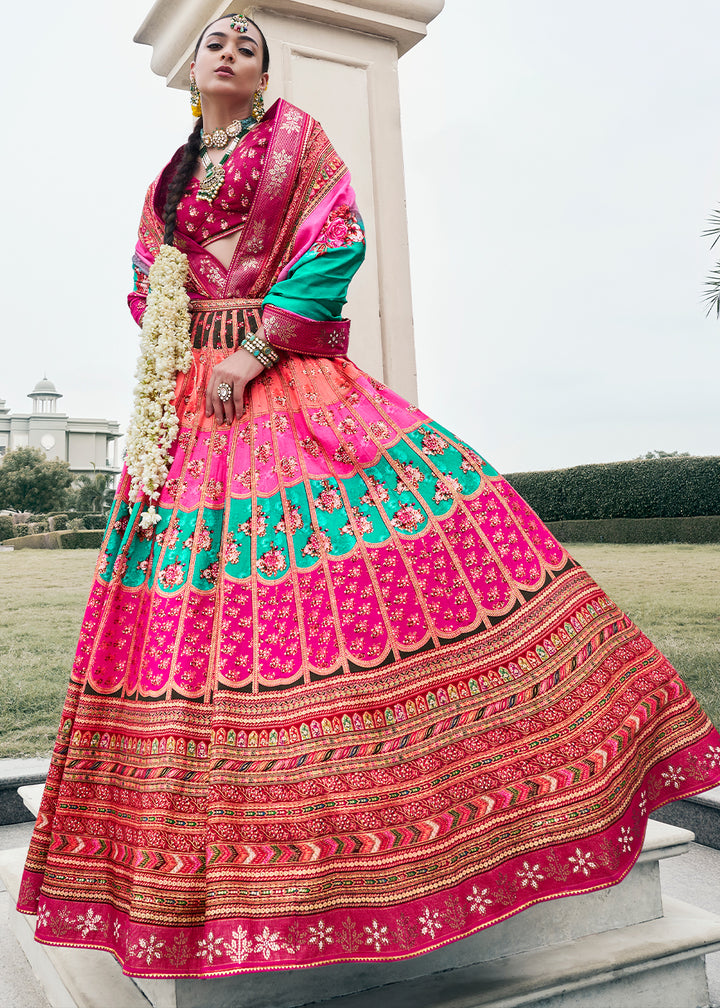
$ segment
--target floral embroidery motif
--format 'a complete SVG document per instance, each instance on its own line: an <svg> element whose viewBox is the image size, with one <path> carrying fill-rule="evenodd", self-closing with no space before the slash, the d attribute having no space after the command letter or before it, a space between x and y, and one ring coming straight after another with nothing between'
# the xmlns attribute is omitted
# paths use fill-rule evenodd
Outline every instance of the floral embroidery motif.
<svg viewBox="0 0 720 1008"><path fill-rule="evenodd" d="M353 507L351 511L357 530L361 534L372 532L374 526L372 522L365 513L361 511L359 507ZM339 529L342 534L354 535L355 533L352 522L348 522Z"/></svg>
<svg viewBox="0 0 720 1008"><path fill-rule="evenodd" d="M273 529L277 532L292 536L298 530L303 527L304 523L300 509L297 505L292 504L288 504L288 509L287 518L282 518Z"/></svg>
<svg viewBox="0 0 720 1008"><path fill-rule="evenodd" d="M255 951L263 956L265 960L269 960L272 953L283 949L283 944L280 940L279 932L272 932L268 926L265 926L261 935L255 935Z"/></svg>
<svg viewBox="0 0 720 1008"><path fill-rule="evenodd" d="M219 562L217 561L200 571L200 577L205 580L208 581L211 586L215 586L217 582L219 571Z"/></svg>
<svg viewBox="0 0 720 1008"><path fill-rule="evenodd" d="M323 552L331 551L332 543L329 536L322 531L318 532L313 532L310 536L305 546L302 550L303 555L319 558Z"/></svg>
<svg viewBox="0 0 720 1008"><path fill-rule="evenodd" d="M169 590L182 584L184 580L184 567L179 561L175 561L162 570L158 576L158 581L164 588Z"/></svg>
<svg viewBox="0 0 720 1008"><path fill-rule="evenodd" d="M488 888L479 889L474 884L470 895L466 896L466 900L470 905L470 909L471 913L477 913L481 915L485 914L488 907L492 905L493 900L488 897Z"/></svg>
<svg viewBox="0 0 720 1008"><path fill-rule="evenodd" d="M129 950L130 954L145 962L149 967L154 959L161 959L166 943L158 940L156 936L152 935L147 939L140 937L138 943Z"/></svg>
<svg viewBox="0 0 720 1008"><path fill-rule="evenodd" d="M661 775L664 781L666 787L674 787L675 789L679 789L681 785L686 779L679 769L672 766L673 765L668 765L667 771L663 771Z"/></svg>
<svg viewBox="0 0 720 1008"><path fill-rule="evenodd" d="M273 198L279 194L286 179L288 174L288 169L292 162L292 156L288 153L284 151L279 151L275 153L272 161L268 167L264 187L268 197Z"/></svg>
<svg viewBox="0 0 720 1008"><path fill-rule="evenodd" d="M569 857L569 862L573 864L573 873L581 872L585 876L589 875L591 869L597 868L597 864L592 859L592 852L587 852L583 854L580 848L576 848L575 854Z"/></svg>
<svg viewBox="0 0 720 1008"><path fill-rule="evenodd" d="M272 545L271 548L260 557L257 562L257 569L267 577L271 577L283 571L287 567L287 562L284 555L280 549Z"/></svg>
<svg viewBox="0 0 720 1008"><path fill-rule="evenodd" d="M388 927L379 925L377 921L373 920L371 926L365 926L363 930L366 934L365 944L373 946L376 952L380 952L383 945L389 944Z"/></svg>
<svg viewBox="0 0 720 1008"><path fill-rule="evenodd" d="M633 837L629 828L627 827L621 827L620 835L618 839L618 843L622 850L626 852L630 852L633 844Z"/></svg>
<svg viewBox="0 0 720 1008"><path fill-rule="evenodd" d="M77 921L78 928L83 937L87 937L92 932L99 930L99 925L102 921L102 917L89 908L85 914L78 916Z"/></svg>
<svg viewBox="0 0 720 1008"><path fill-rule="evenodd" d="M524 861L521 869L518 873L518 878L523 888L530 886L537 891L540 881L544 880L544 875L539 872L539 863L531 867L528 861Z"/></svg>
<svg viewBox="0 0 720 1008"><path fill-rule="evenodd" d="M427 455L444 454L447 447L447 442L438 435L433 432L429 432L423 436L422 445L422 450Z"/></svg>
<svg viewBox="0 0 720 1008"><path fill-rule="evenodd" d="M359 217L356 208L352 208L347 205L340 205L331 211L313 248L318 256L326 253L329 249L345 247L357 242L365 243L365 234L359 223Z"/></svg>
<svg viewBox="0 0 720 1008"><path fill-rule="evenodd" d="M225 942L218 936L216 938L211 930L206 937L199 940L196 955L205 959L210 965L217 958L221 958L223 954Z"/></svg>
<svg viewBox="0 0 720 1008"><path fill-rule="evenodd" d="M331 488L328 481L324 481L322 490L315 500L315 506L320 510L330 512L339 509L343 506L341 497L337 490Z"/></svg>
<svg viewBox="0 0 720 1008"><path fill-rule="evenodd" d="M321 920L314 926L310 926L308 930L308 944L317 945L320 951L327 945L333 944L333 937L334 927L327 925Z"/></svg>
<svg viewBox="0 0 720 1008"><path fill-rule="evenodd" d="M249 938L248 933L242 927L238 927L232 934L230 942L226 942L225 947L226 952L238 963L244 962L252 951L252 943Z"/></svg>
<svg viewBox="0 0 720 1008"><path fill-rule="evenodd" d="M427 906L419 920L421 927L421 933L427 935L431 940L435 938L436 933L442 929L442 924L440 921L440 915L438 910L430 910Z"/></svg>
<svg viewBox="0 0 720 1008"><path fill-rule="evenodd" d="M408 504L399 509L391 520L391 524L400 530L407 532L415 532L425 519L423 513L413 506Z"/></svg>

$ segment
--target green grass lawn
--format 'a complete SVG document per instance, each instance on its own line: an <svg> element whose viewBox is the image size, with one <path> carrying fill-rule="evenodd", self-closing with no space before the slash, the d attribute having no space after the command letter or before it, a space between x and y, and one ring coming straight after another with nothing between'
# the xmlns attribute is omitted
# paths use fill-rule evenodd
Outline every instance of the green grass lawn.
<svg viewBox="0 0 720 1008"><path fill-rule="evenodd" d="M47 755L52 747L95 562L94 550L62 551L25 550L0 554L0 757ZM720 545L634 545L572 544L571 551L616 602L633 618L679 669L716 724L720 724Z"/></svg>
<svg viewBox="0 0 720 1008"><path fill-rule="evenodd" d="M692 545L686 544L652 545L570 544L571 553L667 656L699 699L716 726L720 726L720 544Z"/></svg>

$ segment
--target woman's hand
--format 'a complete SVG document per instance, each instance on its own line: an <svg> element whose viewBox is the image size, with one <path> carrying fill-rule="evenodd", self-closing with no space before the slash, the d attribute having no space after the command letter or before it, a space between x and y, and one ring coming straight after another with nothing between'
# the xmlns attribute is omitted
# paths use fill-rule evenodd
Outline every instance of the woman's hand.
<svg viewBox="0 0 720 1008"><path fill-rule="evenodd" d="M247 350L240 348L216 365L211 372L206 390L205 405L206 418L214 414L218 424L231 424L234 418L242 416L244 409L244 393L247 384L265 369ZM218 395L218 387L225 382L232 390L231 396L224 402Z"/></svg>

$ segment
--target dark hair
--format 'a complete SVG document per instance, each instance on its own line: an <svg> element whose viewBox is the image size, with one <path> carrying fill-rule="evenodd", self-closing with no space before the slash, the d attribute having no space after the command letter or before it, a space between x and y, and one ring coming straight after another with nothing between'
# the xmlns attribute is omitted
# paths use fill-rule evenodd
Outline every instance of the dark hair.
<svg viewBox="0 0 720 1008"><path fill-rule="evenodd" d="M165 225L163 240L164 244L172 245L176 223L177 208L184 195L194 171L201 150L203 121L202 115L196 123L184 146L182 155L168 188L163 213L163 218ZM262 73L269 72L269 50L267 41L262 31L255 21L248 17L247 21L254 25L260 34L263 50ZM205 34L210 26L218 21L238 15L228 14L206 25L199 37L194 51L196 57Z"/></svg>

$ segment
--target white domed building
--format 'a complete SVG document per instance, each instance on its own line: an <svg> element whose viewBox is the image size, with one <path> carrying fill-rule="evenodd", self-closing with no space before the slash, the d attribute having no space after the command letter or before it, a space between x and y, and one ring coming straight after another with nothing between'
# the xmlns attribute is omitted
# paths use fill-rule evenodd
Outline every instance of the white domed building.
<svg viewBox="0 0 720 1008"><path fill-rule="evenodd" d="M29 413L11 413L4 399L0 399L0 460L8 452L21 447L40 448L49 459L58 459L68 462L71 470L74 474L104 472L115 475L121 471L118 456L118 441L121 435L119 422L97 418L74 418L58 411L58 400L63 397L54 384L45 375L28 395L32 405Z"/></svg>

